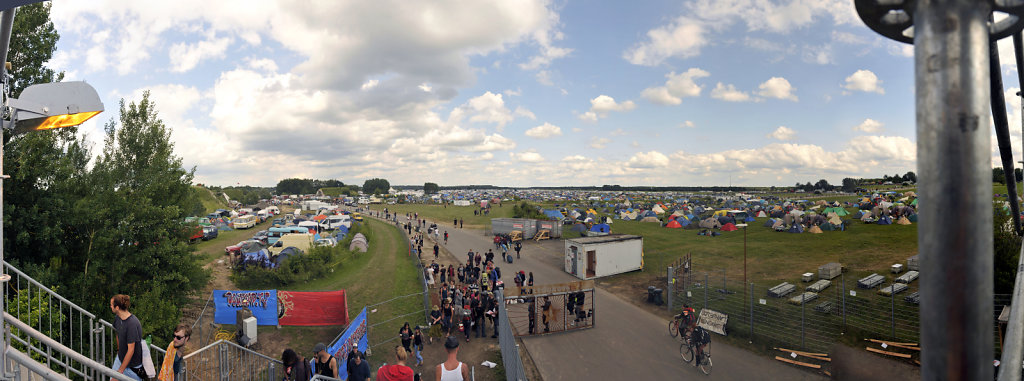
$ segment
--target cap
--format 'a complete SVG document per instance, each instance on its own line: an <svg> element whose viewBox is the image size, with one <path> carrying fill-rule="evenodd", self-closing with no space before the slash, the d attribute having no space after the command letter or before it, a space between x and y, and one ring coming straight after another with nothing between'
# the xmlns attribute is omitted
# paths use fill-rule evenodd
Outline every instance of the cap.
<svg viewBox="0 0 1024 381"><path fill-rule="evenodd" d="M358 344L359 346L358 342L353 342L352 344L352 348L357 349L358 349Z"/></svg>
<svg viewBox="0 0 1024 381"><path fill-rule="evenodd" d="M324 343L317 343L314 348L313 351L314 354L318 354L319 352L327 350L326 349L326 347Z"/></svg>
<svg viewBox="0 0 1024 381"><path fill-rule="evenodd" d="M458 348L459 344L459 339L453 336L448 336L446 340L444 345L446 349L451 349Z"/></svg>

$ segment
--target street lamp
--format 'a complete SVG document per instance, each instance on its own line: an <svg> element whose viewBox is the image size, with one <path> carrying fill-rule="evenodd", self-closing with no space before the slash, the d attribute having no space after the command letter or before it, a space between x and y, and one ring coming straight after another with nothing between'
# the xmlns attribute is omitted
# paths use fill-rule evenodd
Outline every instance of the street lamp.
<svg viewBox="0 0 1024 381"><path fill-rule="evenodd" d="M5 63L1 73L3 102L0 106L0 129L12 136L35 130L46 130L79 125L103 111L104 107L95 89L84 82L62 82L32 85L22 91L19 98L9 98L9 82L12 78L9 74L9 63L6 64L16 7L37 1L20 0L0 13L0 62ZM2 179L7 178L3 173L3 143L0 139L0 284L9 281L11 277L4 272L3 233L3 188ZM6 379L6 360L8 343L6 335L0 335L0 376ZM4 311L4 292L0 291L0 312Z"/></svg>

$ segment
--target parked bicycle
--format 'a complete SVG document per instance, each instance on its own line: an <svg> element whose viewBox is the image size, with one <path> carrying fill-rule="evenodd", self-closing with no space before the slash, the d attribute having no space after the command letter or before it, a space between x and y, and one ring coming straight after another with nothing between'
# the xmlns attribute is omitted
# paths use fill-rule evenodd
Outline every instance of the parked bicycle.
<svg viewBox="0 0 1024 381"><path fill-rule="evenodd" d="M710 334L702 328L698 327L693 331L692 338L685 340L680 346L680 354L683 360L688 363L696 359L695 365L706 375L710 374L712 369L712 362L709 348L710 342Z"/></svg>

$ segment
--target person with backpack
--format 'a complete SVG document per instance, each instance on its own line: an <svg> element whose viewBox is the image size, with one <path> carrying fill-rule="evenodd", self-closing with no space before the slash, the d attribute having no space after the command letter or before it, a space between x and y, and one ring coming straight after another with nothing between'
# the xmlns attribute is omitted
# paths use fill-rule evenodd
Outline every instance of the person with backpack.
<svg viewBox="0 0 1024 381"><path fill-rule="evenodd" d="M693 308L689 307L689 304L684 304L683 308L681 312L677 317L680 321L679 329L681 337L685 337L691 334L694 329L696 325L696 316Z"/></svg>
<svg viewBox="0 0 1024 381"><path fill-rule="evenodd" d="M520 257L520 252L522 248L522 246L521 242L517 241L515 244L514 249L516 252L516 258L519 259Z"/></svg>
<svg viewBox="0 0 1024 381"><path fill-rule="evenodd" d="M282 352L282 362L284 366L284 381L307 381L312 377L312 373L309 367L309 364L304 357L299 356L294 350L287 348Z"/></svg>
<svg viewBox="0 0 1024 381"><path fill-rule="evenodd" d="M696 353L695 357L694 366L698 366L703 361L704 350L711 340L709 332L701 327L696 327L693 331L691 341Z"/></svg>

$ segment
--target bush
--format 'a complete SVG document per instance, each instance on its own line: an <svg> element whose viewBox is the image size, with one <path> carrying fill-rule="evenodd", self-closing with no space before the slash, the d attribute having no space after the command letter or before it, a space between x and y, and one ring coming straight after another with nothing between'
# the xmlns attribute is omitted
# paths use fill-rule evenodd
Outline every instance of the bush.
<svg viewBox="0 0 1024 381"><path fill-rule="evenodd" d="M539 210L539 208L526 202L527 201L522 201L514 206L513 213L513 218L539 219L543 220L548 218Z"/></svg>
<svg viewBox="0 0 1024 381"><path fill-rule="evenodd" d="M303 255L291 257L282 262L278 268L249 267L244 270L235 267L230 279L239 287L245 289L262 289L275 288L308 281L323 277L340 265L343 260L357 254L347 250L352 238L356 233L362 233L366 236L368 241L372 240L368 230L358 223L354 223L346 238L333 247L321 246L313 246Z"/></svg>

